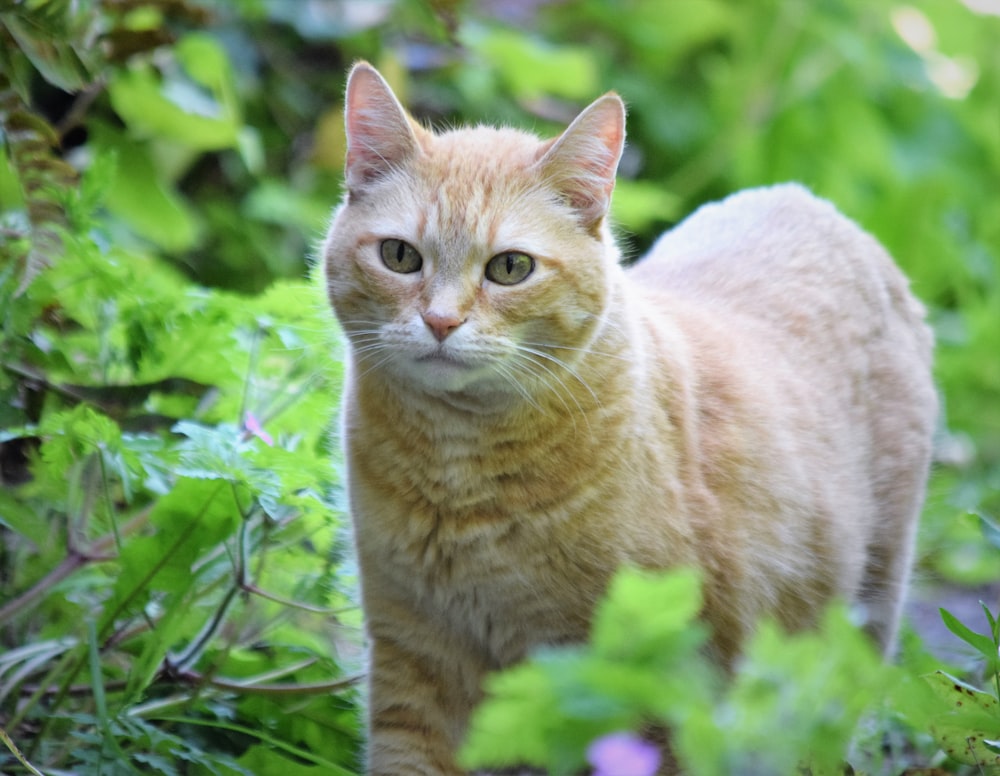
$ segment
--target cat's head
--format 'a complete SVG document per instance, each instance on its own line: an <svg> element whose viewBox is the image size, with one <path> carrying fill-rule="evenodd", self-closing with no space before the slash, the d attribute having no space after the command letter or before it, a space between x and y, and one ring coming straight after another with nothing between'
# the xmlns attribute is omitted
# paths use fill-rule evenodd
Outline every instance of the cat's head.
<svg viewBox="0 0 1000 776"><path fill-rule="evenodd" d="M347 195L334 217L323 251L331 303L350 341L358 374L381 374L428 394L507 395L531 398L540 383L568 380L565 373L587 348L607 306L610 278L619 260L605 218L624 141L624 105L615 94L604 95L584 110L559 138L546 141L512 129L464 128L437 134L421 127L407 114L377 71L363 62L350 73L346 98L347 158L345 172Z"/></svg>

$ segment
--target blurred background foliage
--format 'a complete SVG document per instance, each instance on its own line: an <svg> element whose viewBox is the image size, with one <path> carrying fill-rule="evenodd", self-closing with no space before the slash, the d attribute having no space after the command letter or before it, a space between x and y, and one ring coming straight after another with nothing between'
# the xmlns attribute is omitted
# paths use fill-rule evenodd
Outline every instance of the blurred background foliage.
<svg viewBox="0 0 1000 776"><path fill-rule="evenodd" d="M377 65L415 115L430 124L503 123L553 135L596 95L613 88L629 103L629 140L615 197L614 218L630 258L700 204L745 187L799 179L879 237L911 278L938 334L937 375L945 403L935 472L921 533L920 578L995 598L1000 558L991 529L1000 508L1000 11L997 0L754 0L233 0L0 0L0 721L30 753L53 769L175 773L178 762L199 761L197 773L353 768L358 731L353 685L359 640L350 555L344 543L336 445L329 434L339 386L339 346L318 285L306 276L331 208L339 198L344 148L342 94L346 69L359 57Z"/></svg>

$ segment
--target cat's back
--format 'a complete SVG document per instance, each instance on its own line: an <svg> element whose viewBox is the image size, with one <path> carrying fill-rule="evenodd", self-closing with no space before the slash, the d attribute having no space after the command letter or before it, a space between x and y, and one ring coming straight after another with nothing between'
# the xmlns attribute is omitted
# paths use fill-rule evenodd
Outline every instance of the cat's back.
<svg viewBox="0 0 1000 776"><path fill-rule="evenodd" d="M723 471L710 488L725 499L729 479L740 483L719 514L741 514L760 481L778 501L743 539L754 557L766 558L787 534L798 536L788 546L807 547L822 563L808 562L812 570L830 572L829 589L852 598L858 590L870 613L869 628L883 646L891 645L930 455L937 403L931 372L932 335L907 280L880 243L833 207L796 184L744 191L702 208L658 241L647 256L627 272L628 286L650 335L651 371L667 373L666 333L687 343L693 402L686 416L706 457L705 471ZM745 455L765 465L740 478L731 464ZM784 614L797 611L794 591L777 606ZM763 524L777 531L755 546ZM790 591L818 583L815 579L789 583ZM800 531L819 533L805 539Z"/></svg>
<svg viewBox="0 0 1000 776"><path fill-rule="evenodd" d="M714 318L736 317L751 325L759 322L779 335L783 332L798 340L821 336L833 326L843 335L853 334L853 344L908 333L914 347L930 355L931 337L923 321L924 310L910 292L908 282L879 243L834 207L796 183L742 191L722 201L705 206L658 240L647 256L630 271L631 277L655 296L664 294L710 310Z"/></svg>

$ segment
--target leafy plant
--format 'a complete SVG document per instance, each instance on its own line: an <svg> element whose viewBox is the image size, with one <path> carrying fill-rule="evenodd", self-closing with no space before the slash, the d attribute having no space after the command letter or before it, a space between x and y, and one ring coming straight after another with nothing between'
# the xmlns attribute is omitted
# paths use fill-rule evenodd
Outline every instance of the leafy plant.
<svg viewBox="0 0 1000 776"><path fill-rule="evenodd" d="M93 159L78 185L68 186L61 167L32 162L59 204L58 251L27 273L16 244L0 276L0 392L4 395L3 458L0 527L3 537L0 637L8 648L0 656L0 715L15 759L49 768L175 773L192 761L208 773L251 773L309 763L327 773L350 773L358 736L353 694L357 619L352 586L339 565L346 552L339 521L339 490L327 430L336 400L338 375L333 325L317 282L281 281L254 298L192 285L157 255L110 238L111 223L100 211L122 159L105 153ZM38 233L25 232L24 240L37 245Z"/></svg>
<svg viewBox="0 0 1000 776"><path fill-rule="evenodd" d="M851 624L844 609L831 609L817 632L789 636L772 624L764 624L750 643L733 676L723 680L703 651L706 632L696 619L701 603L697 575L687 570L656 577L627 570L618 574L597 614L589 646L543 651L522 665L495 676L488 684L488 699L478 710L463 754L466 765L479 767L525 763L545 767L555 775L579 772L591 741L621 730L650 731L670 729L675 753L685 773L709 776L736 773L791 773L807 762L815 773L832 773L843 761L862 715L878 706L894 671L882 663L865 636Z"/></svg>
<svg viewBox="0 0 1000 776"><path fill-rule="evenodd" d="M985 692L943 671L939 671L926 678L941 702L940 713L930 720L931 729L945 752L953 759L982 768L1000 766L1000 622L985 603L980 602L988 626L987 633L979 633L963 623L945 608L939 609L942 620L949 630L964 642L973 647L983 661L983 668L990 690ZM996 543L996 527L993 522L983 519L984 529L992 532L992 542Z"/></svg>
<svg viewBox="0 0 1000 776"><path fill-rule="evenodd" d="M330 430L340 382L340 351L318 279L301 280L341 183L343 72L356 57L374 60L418 115L433 123L504 122L552 133L599 91L616 88L630 104L629 144L615 197L615 218L631 255L705 200L748 186L798 178L834 201L887 244L927 302L938 339L937 374L946 401L938 457L920 539L920 577L960 585L1000 579L995 521L1000 505L1000 360L1000 222L991 211L1000 164L995 105L1000 69L995 50L1000 18L948 0L891 5L842 0L822 4L581 0L576 3L351 2L334 4L155 0L0 0L0 711L0 770L182 773L344 772L356 766L360 614L354 603L354 572L342 525L339 462ZM913 634L899 670L876 666L843 612L829 614L817 635L787 636L765 625L729 683L702 658L695 578L682 575L660 579L624 575L617 583L587 646L543 653L492 684L495 695L478 722L505 734L492 740L475 733L466 756L477 762L528 759L560 768L583 767L590 743L618 731L654 738L656 720L676 730L675 750L693 772L794 771L803 760L822 773L844 760L876 773L883 738L903 741L882 773L932 765L984 769L996 754L996 622L988 606L985 634L945 614L946 625L984 657L988 681L940 666Z"/></svg>
<svg viewBox="0 0 1000 776"><path fill-rule="evenodd" d="M100 245L82 230L66 236L67 253L18 296L9 289L3 365L9 376L31 375L42 402L39 420L6 429L0 441L23 443L31 475L0 498L7 561L16 561L3 582L13 593L0 608L0 631L8 644L24 644L0 655L0 702L7 706L7 730L36 730L22 750L49 767L94 767L113 762L129 771L176 772L176 763L194 760L213 773L248 773L243 757L260 764L305 760L336 774L352 761L357 726L350 689L358 677L345 674L339 648L354 650L352 588L340 581L339 492L325 432L337 375L318 371L319 352L331 347L331 324L315 284L286 282L253 299L187 286L159 262ZM27 314L31 309L51 311L42 323ZM16 328L23 321L31 321L30 339ZM86 384L93 374L103 375L104 385Z"/></svg>

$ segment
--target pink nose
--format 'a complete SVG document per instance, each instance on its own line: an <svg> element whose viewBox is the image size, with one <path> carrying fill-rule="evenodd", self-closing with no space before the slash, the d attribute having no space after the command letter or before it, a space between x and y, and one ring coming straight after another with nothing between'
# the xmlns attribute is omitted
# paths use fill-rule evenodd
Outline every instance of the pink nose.
<svg viewBox="0 0 1000 776"><path fill-rule="evenodd" d="M452 314L444 314L436 312L432 310L427 310L422 316L425 323L434 335L438 342L442 342L456 329L465 321Z"/></svg>

